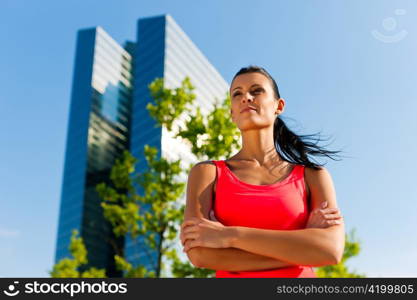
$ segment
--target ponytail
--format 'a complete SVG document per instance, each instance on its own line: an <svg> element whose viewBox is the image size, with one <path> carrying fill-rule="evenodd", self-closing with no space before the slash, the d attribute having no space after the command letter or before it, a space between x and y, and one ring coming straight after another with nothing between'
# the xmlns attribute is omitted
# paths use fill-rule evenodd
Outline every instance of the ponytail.
<svg viewBox="0 0 417 300"><path fill-rule="evenodd" d="M289 129L281 118L277 115L274 125L274 143L276 151L288 162L302 165L319 170L321 165L320 165L310 161L307 155L313 155L326 156L334 160L337 160L333 156L341 151L330 151L318 146L317 144L320 139L315 143L307 141L310 137L314 137L316 135L298 135Z"/></svg>

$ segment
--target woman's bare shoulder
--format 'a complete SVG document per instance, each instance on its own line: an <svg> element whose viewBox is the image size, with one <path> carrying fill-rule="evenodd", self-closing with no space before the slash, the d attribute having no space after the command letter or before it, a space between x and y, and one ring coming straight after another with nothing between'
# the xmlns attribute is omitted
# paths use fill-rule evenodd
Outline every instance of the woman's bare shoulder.
<svg viewBox="0 0 417 300"><path fill-rule="evenodd" d="M213 161L211 160L205 160L207 161L202 161L195 164L194 166L198 165L203 164L215 165Z"/></svg>
<svg viewBox="0 0 417 300"><path fill-rule="evenodd" d="M328 200L329 204L329 207L337 207L336 200L335 190L333 180L331 175L327 168L320 166L318 170L310 167L305 167L305 180L309 188L310 194L312 198L312 201L315 207L319 207L320 203L325 200Z"/></svg>
<svg viewBox="0 0 417 300"><path fill-rule="evenodd" d="M215 165L213 161L209 160L204 161L198 162L196 164L195 163L191 169L208 170L215 169Z"/></svg>
<svg viewBox="0 0 417 300"><path fill-rule="evenodd" d="M189 217L203 217L208 218L210 209L212 205L213 193L213 187L215 182L216 176L216 169L215 164L208 161L205 161L196 163L189 171L187 186L186 199L185 220Z"/></svg>
<svg viewBox="0 0 417 300"><path fill-rule="evenodd" d="M212 177L214 181L216 174L216 167L213 161L209 160L205 160L207 161L203 161L199 162L192 166L190 170L189 176L193 176L202 177L208 179Z"/></svg>
<svg viewBox="0 0 417 300"><path fill-rule="evenodd" d="M323 166L319 166L319 169L315 169L311 167L305 166L305 178L309 183L313 184L321 177L330 175L329 171Z"/></svg>
<svg viewBox="0 0 417 300"><path fill-rule="evenodd" d="M322 177L324 173L328 173L327 169L323 166L319 166L319 169L316 169L312 167L306 166L305 165L305 169L304 174L305 180L309 187L311 188L312 185L317 184L317 181L321 175Z"/></svg>

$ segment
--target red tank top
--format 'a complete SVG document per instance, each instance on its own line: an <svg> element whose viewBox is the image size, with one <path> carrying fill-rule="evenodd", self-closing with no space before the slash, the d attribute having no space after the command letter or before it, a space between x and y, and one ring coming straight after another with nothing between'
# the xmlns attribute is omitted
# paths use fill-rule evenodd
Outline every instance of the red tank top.
<svg viewBox="0 0 417 300"><path fill-rule="evenodd" d="M304 179L304 165L294 165L293 170L285 179L275 183L267 185L256 185L247 183L240 180L237 177L229 168L224 160L213 161L216 166L217 171L216 188L216 192L214 204L214 211L217 219L226 226L240 226L264 229L287 230L301 229L305 228L309 215L309 209L308 205ZM281 268L259 271L244 271L236 272L216 270L216 278L229 277L250 277L254 278L269 277L275 278L280 277L294 278L295 277L317 277L311 267L307 266L293 266Z"/></svg>

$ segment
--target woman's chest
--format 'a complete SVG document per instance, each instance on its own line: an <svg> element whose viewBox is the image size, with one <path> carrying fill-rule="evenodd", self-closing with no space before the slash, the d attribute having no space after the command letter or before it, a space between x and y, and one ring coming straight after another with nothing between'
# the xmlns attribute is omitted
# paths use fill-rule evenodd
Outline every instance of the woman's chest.
<svg viewBox="0 0 417 300"><path fill-rule="evenodd" d="M289 184L278 188L274 190L263 191L248 189L226 189L220 185L214 199L214 209L216 217L221 223L227 226L241 226L268 229L285 230L305 228L309 213L307 199L302 186L295 182Z"/></svg>

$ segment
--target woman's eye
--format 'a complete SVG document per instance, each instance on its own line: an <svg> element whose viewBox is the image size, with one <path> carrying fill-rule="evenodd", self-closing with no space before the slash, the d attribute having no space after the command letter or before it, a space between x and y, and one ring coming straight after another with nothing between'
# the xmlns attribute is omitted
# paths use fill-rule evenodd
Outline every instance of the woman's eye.
<svg viewBox="0 0 417 300"><path fill-rule="evenodd" d="M259 89L256 89L252 91L251 90L251 94L256 94L261 92L264 90L261 88L257 88ZM241 94L240 92L235 92L237 93L233 94L233 97L237 96Z"/></svg>
<svg viewBox="0 0 417 300"><path fill-rule="evenodd" d="M261 90L263 89L259 88L251 92L254 93L258 93L263 91Z"/></svg>

